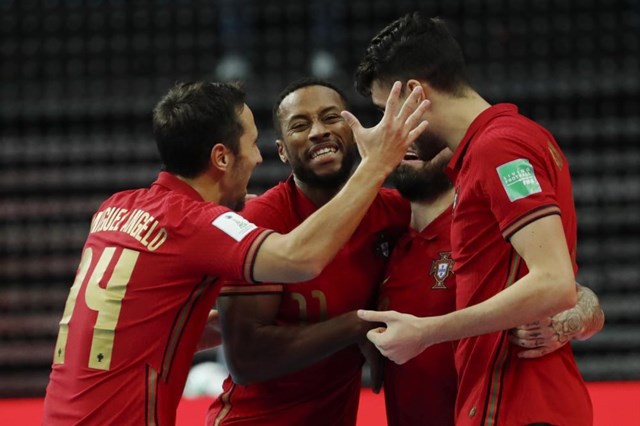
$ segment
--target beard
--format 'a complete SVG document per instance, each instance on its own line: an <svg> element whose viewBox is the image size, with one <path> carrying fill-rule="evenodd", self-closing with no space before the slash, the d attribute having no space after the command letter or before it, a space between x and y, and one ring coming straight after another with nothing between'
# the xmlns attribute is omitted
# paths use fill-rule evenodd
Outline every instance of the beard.
<svg viewBox="0 0 640 426"><path fill-rule="evenodd" d="M416 168L409 165L400 165L390 174L390 179L395 188L399 191L402 196L412 202L431 201L444 193L452 187L452 183L444 172L444 168L448 162L445 161L440 164L432 164L428 163L419 168Z"/></svg>
<svg viewBox="0 0 640 426"><path fill-rule="evenodd" d="M424 161L420 167L416 167L408 164L401 164L390 174L390 181L401 194L405 198L413 202L430 201L434 200L448 190L453 186L450 180L444 171L451 157L449 156L444 156L437 160L433 161L436 155L447 147L443 140L432 134L426 132L416 140L414 144L419 160Z"/></svg>
<svg viewBox="0 0 640 426"><path fill-rule="evenodd" d="M341 187L348 179L351 173L357 158L356 154L357 150L357 146L353 145L345 150L340 168L339 170L333 173L325 175L319 175L316 173L302 161L291 162L292 171L298 180L314 188L333 189Z"/></svg>

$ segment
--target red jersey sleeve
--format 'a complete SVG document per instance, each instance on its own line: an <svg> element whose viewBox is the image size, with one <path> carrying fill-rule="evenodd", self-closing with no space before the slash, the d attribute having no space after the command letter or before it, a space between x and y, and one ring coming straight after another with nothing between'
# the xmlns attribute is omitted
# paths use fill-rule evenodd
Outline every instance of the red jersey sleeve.
<svg viewBox="0 0 640 426"><path fill-rule="evenodd" d="M495 134L485 138L473 149L477 150L473 158L478 159L470 165L473 173L478 176L477 182L499 224L500 230L504 238L508 240L518 230L537 219L553 214L561 214L555 189L557 177L554 168L550 166L550 154L546 146L551 144L551 137L534 128L530 133Z"/></svg>
<svg viewBox="0 0 640 426"><path fill-rule="evenodd" d="M249 282L253 282L252 273L254 260L260 246L264 240L272 231L258 226L232 211L224 207L218 206L211 206L189 214L199 216L192 221L197 225L191 231L192 235L188 240L188 245L185 249L189 251L190 261L199 269L210 275Z"/></svg>
<svg viewBox="0 0 640 426"><path fill-rule="evenodd" d="M248 221L277 231L281 233L288 233L285 223L282 219L283 215L273 204L262 198L259 197L248 202L241 214ZM222 285L220 295L257 294L282 293L284 289L283 284L265 283L251 283L245 280L225 280Z"/></svg>

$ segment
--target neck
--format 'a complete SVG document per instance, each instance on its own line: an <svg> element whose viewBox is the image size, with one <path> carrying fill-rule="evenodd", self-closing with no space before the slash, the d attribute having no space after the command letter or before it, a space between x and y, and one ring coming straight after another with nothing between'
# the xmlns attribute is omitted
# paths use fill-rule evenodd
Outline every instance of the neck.
<svg viewBox="0 0 640 426"><path fill-rule="evenodd" d="M216 202L215 203L220 205L221 197L221 192L219 183L213 179L206 172L194 178L188 178L176 175L176 177L191 186L194 190L200 194L204 201Z"/></svg>
<svg viewBox="0 0 640 426"><path fill-rule="evenodd" d="M343 185L333 188L321 187L313 186L301 181L294 175L294 181L296 185L312 202L317 208L321 207L331 200L339 191Z"/></svg>
<svg viewBox="0 0 640 426"><path fill-rule="evenodd" d="M411 219L411 228L419 232L423 230L438 217L453 203L454 193L454 188L451 188L442 193L434 199L426 201L411 201L411 208L412 214Z"/></svg>
<svg viewBox="0 0 640 426"><path fill-rule="evenodd" d="M463 96L455 97L444 94L434 94L438 99L433 103L437 105L437 113L439 120L443 123L440 127L439 131L444 137L446 143L452 151L455 151L471 124L484 110L488 109L491 105L486 101L474 90L469 88Z"/></svg>

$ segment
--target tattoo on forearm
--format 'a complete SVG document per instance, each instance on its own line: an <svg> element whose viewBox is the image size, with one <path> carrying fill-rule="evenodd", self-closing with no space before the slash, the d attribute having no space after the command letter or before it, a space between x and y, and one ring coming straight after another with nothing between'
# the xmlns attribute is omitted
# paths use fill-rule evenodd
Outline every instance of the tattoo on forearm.
<svg viewBox="0 0 640 426"><path fill-rule="evenodd" d="M600 330L604 324L604 313L600 307L598 298L593 291L588 288L580 286L578 289L578 298L577 307L581 308L583 312L583 318L582 333L577 337L581 339L587 339Z"/></svg>
<svg viewBox="0 0 640 426"><path fill-rule="evenodd" d="M584 287L578 287L578 300L575 307L566 311L560 313L553 317L552 326L554 330L556 339L560 342L564 343L572 338L585 339L590 337L601 329L604 321L604 315L600 307L597 296L589 289Z"/></svg>

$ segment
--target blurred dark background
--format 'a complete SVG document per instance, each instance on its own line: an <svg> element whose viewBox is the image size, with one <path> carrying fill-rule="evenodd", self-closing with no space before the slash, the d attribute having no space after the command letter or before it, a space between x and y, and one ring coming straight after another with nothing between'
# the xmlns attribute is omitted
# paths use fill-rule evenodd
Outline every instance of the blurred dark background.
<svg viewBox="0 0 640 426"><path fill-rule="evenodd" d="M0 0L0 397L44 395L58 325L93 211L105 197L118 190L149 185L160 171L151 132L151 108L174 82L199 79L211 80L241 78L249 95L248 102L255 113L264 160L251 179L250 192L260 193L288 175L276 157L270 118L271 105L279 91L292 79L311 74L331 79L350 93L353 111L366 123L374 123L378 114L352 88L351 76L370 38L381 28L404 13L415 10L446 18L464 48L474 85L489 102L516 102L522 112L551 129L571 163L579 224L579 281L597 291L607 317L605 329L591 340L574 344L580 368L586 380L640 380L640 0L457 0L423 1L356 0L340 2L255 0L183 1L155 0Z"/></svg>

